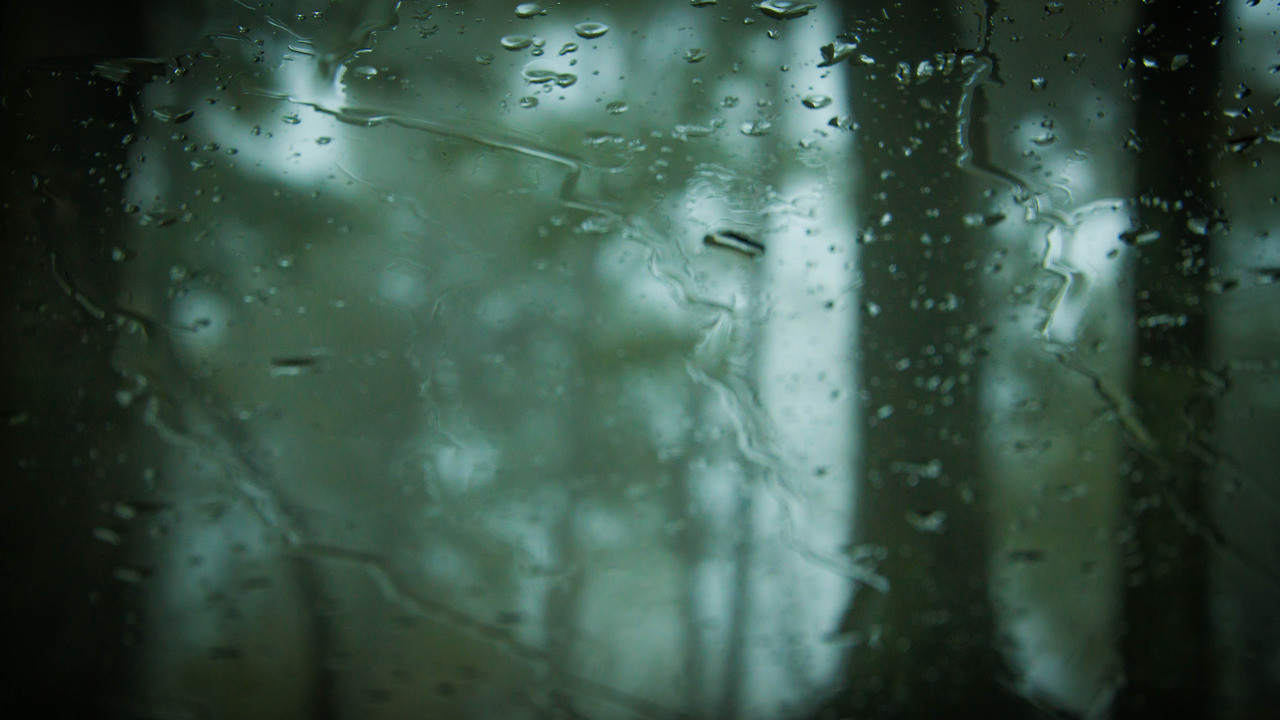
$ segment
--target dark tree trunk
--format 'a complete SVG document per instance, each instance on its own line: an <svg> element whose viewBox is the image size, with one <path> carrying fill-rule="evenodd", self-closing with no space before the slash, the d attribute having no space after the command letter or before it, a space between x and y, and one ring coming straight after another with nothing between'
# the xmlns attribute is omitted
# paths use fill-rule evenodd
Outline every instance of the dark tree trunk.
<svg viewBox="0 0 1280 720"><path fill-rule="evenodd" d="M860 253L864 284L858 350L864 442L857 504L856 542L884 548L878 571L889 581L888 594L861 587L851 605L842 630L856 638L849 674L849 709L859 718L938 718L964 714L992 718L1015 716L1018 702L1002 685L1003 666L996 643L988 586L984 468L981 463L981 414L976 361L982 356L984 304L979 266L989 246L982 223L965 223L965 215L983 210L984 178L962 170L957 131L966 96L987 60L958 49L975 40L961 37L950 8L920 0L897 4L883 16L880 6L859 10L865 17L845 16L863 52L875 63L854 61L851 92L860 159L857 208L863 223Z"/></svg>
<svg viewBox="0 0 1280 720"><path fill-rule="evenodd" d="M1127 681L1117 706L1122 719L1210 716L1215 662L1207 606L1209 587L1209 534L1204 525L1205 484L1210 469L1204 452L1212 426L1212 404L1200 375L1209 363L1207 292L1211 238L1221 223L1214 202L1212 162L1222 146L1214 117L1220 88L1220 51L1213 43L1222 12L1216 4L1181 0L1146 5L1138 26L1134 57L1137 64L1138 228L1144 243L1137 245L1135 274L1136 360L1132 378L1132 398L1149 437L1137 440L1128 481L1129 540L1125 549L1129 568L1121 643Z"/></svg>

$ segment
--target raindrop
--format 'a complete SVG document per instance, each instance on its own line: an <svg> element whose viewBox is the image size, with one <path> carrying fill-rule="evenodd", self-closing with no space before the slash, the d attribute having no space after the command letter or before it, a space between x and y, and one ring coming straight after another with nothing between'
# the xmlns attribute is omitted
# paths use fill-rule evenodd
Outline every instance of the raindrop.
<svg viewBox="0 0 1280 720"><path fill-rule="evenodd" d="M696 63L704 60L706 56L703 50L699 48L692 48L684 53L684 59L690 63Z"/></svg>
<svg viewBox="0 0 1280 720"><path fill-rule="evenodd" d="M704 236L704 244L710 247L717 247L737 252L746 256L754 258L763 255L765 251L764 244L734 230L723 229Z"/></svg>
<svg viewBox="0 0 1280 720"><path fill-rule="evenodd" d="M531 108L536 107L538 103L538 98L531 96L526 96L519 99L519 103L522 108Z"/></svg>
<svg viewBox="0 0 1280 720"><path fill-rule="evenodd" d="M1031 91L1040 91L1044 90L1047 84L1046 78L1042 76L1038 76L1031 79L1030 84Z"/></svg>
<svg viewBox="0 0 1280 720"><path fill-rule="evenodd" d="M615 101L607 104L606 107L606 111L610 114L618 115L626 112L629 108L628 104L623 101Z"/></svg>
<svg viewBox="0 0 1280 720"><path fill-rule="evenodd" d="M475 57L476 62L481 65L488 65L492 63L495 57L491 54L482 54Z"/></svg>
<svg viewBox="0 0 1280 720"><path fill-rule="evenodd" d="M963 220L964 224L969 227L987 227L996 225L1005 220L1007 216L1002 213L983 214L981 213L971 213L964 215Z"/></svg>
<svg viewBox="0 0 1280 720"><path fill-rule="evenodd" d="M577 80L577 76L571 73L561 73L556 76L555 81L558 86L563 87L568 87L576 83Z"/></svg>
<svg viewBox="0 0 1280 720"><path fill-rule="evenodd" d="M606 24L592 21L586 21L578 24L574 26L574 30L577 35L585 39L592 39L600 37L607 33L609 28Z"/></svg>
<svg viewBox="0 0 1280 720"><path fill-rule="evenodd" d="M162 122L176 124L184 123L190 120L194 114L192 110L171 106L162 106L153 109L151 113L154 118Z"/></svg>
<svg viewBox="0 0 1280 720"><path fill-rule="evenodd" d="M946 514L943 510L939 510L926 514L909 511L906 516L909 523L917 530L922 532L939 533L943 532L945 528Z"/></svg>
<svg viewBox="0 0 1280 720"><path fill-rule="evenodd" d="M317 354L287 357L280 357L271 359L271 376L276 377L294 377L320 374L324 369L325 356L322 352Z"/></svg>
<svg viewBox="0 0 1280 720"><path fill-rule="evenodd" d="M531 68L523 71L522 75L527 82L537 84L546 83L556 81L560 74L553 70L545 69Z"/></svg>
<svg viewBox="0 0 1280 720"><path fill-rule="evenodd" d="M766 120L749 120L743 122L739 128L740 132L745 135L755 137L763 136L769 134L772 128L772 123Z"/></svg>
<svg viewBox="0 0 1280 720"><path fill-rule="evenodd" d="M691 0L691 5L694 7L704 7L714 5L717 3L717 0Z"/></svg>
<svg viewBox="0 0 1280 720"><path fill-rule="evenodd" d="M828 67L836 64L851 56L856 49L856 45L838 40L837 41L821 47L820 52L822 59L818 66L821 67Z"/></svg>
<svg viewBox="0 0 1280 720"><path fill-rule="evenodd" d="M815 4L786 0L765 0L754 6L764 14L775 19L788 20L798 18L808 14L812 10L816 8Z"/></svg>
<svg viewBox="0 0 1280 720"><path fill-rule="evenodd" d="M563 45L558 54L562 56L568 54L575 52L579 49L578 43L573 42L568 42Z"/></svg>
<svg viewBox="0 0 1280 720"><path fill-rule="evenodd" d="M1063 2L1056 1L1052 2L1048 2L1044 7L1045 12L1050 15L1057 15L1063 13L1065 10L1065 5Z"/></svg>
<svg viewBox="0 0 1280 720"><path fill-rule="evenodd" d="M547 12L539 2L527 2L516 5L515 14L521 18L529 18L541 15L545 15Z"/></svg>
<svg viewBox="0 0 1280 720"><path fill-rule="evenodd" d="M812 109L818 109L826 107L831 104L832 98L829 96L816 94L805 96L802 100L802 104L806 107Z"/></svg>
<svg viewBox="0 0 1280 720"><path fill-rule="evenodd" d="M502 37L500 41L501 46L506 49L512 51L516 51L524 49L530 46L533 42L533 37L526 35L514 34Z"/></svg>
<svg viewBox="0 0 1280 720"><path fill-rule="evenodd" d="M1190 59L1188 55L1184 54L1177 54L1170 60L1170 70L1177 70L1190 64Z"/></svg>

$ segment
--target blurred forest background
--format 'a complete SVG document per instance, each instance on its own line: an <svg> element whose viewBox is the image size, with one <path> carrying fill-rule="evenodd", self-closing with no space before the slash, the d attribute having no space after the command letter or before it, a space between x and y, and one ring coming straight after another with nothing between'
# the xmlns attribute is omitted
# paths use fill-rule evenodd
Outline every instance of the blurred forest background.
<svg viewBox="0 0 1280 720"><path fill-rule="evenodd" d="M3 451L6 676L0 698L9 715L153 718L942 718L962 712L997 718L1265 718L1280 700L1280 345L1280 243L1276 242L1280 8L1257 0L1064 3L606 2L159 1L6 9L0 115L4 118Z"/></svg>

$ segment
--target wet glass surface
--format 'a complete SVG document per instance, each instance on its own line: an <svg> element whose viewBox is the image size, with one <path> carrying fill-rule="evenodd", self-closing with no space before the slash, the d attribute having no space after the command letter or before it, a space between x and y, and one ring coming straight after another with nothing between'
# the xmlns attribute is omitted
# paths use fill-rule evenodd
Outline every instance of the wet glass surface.
<svg viewBox="0 0 1280 720"><path fill-rule="evenodd" d="M684 1L664 3L163 2L75 18L60 41L39 39L61 20L25 10L5 79L5 467L8 651L25 669L5 693L14 706L133 718L695 718L1160 717L1254 718L1280 699L1280 485L1276 449L1280 248L1276 242L1277 8L1254 2L1089 5L966 3L944 12L923 1L856 10L839 3Z"/></svg>

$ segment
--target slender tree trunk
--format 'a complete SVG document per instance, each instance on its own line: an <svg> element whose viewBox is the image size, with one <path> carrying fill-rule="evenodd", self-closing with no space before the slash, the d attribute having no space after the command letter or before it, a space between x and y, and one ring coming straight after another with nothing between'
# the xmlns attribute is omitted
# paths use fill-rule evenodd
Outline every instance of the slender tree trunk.
<svg viewBox="0 0 1280 720"><path fill-rule="evenodd" d="M842 628L856 637L849 678L852 709L857 717L942 718L960 712L977 717L1013 717L1016 700L1001 686L1002 664L997 648L988 589L984 471L980 459L981 416L976 361L983 355L981 324L986 313L979 275L986 228L965 222L965 215L982 210L982 179L961 170L957 130L965 90L984 60L957 50L975 39L960 37L948 7L912 0L883 13L879 6L862 11L867 16L847 18L861 40L857 51L875 60L852 68L853 113L859 145L859 191L855 202L863 222L860 253L864 281L858 352L864 438L855 526L857 542L884 548L879 571L890 583L886 596L866 587L857 593Z"/></svg>
<svg viewBox="0 0 1280 720"><path fill-rule="evenodd" d="M1138 85L1137 136L1142 144L1138 160L1138 225L1148 241L1136 246L1135 307L1137 340L1131 393L1150 440L1135 451L1128 483L1129 500L1128 587L1126 592L1122 644L1128 683L1117 706L1121 718L1209 717L1215 665L1208 611L1210 549L1203 528L1205 485L1210 469L1199 450L1211 431L1212 407L1200 374L1209 361L1206 284L1209 279L1210 237L1220 224L1213 200L1212 160L1222 146L1214 118L1220 86L1220 52L1212 40L1221 22L1218 4L1180 0L1145 5L1137 36Z"/></svg>

